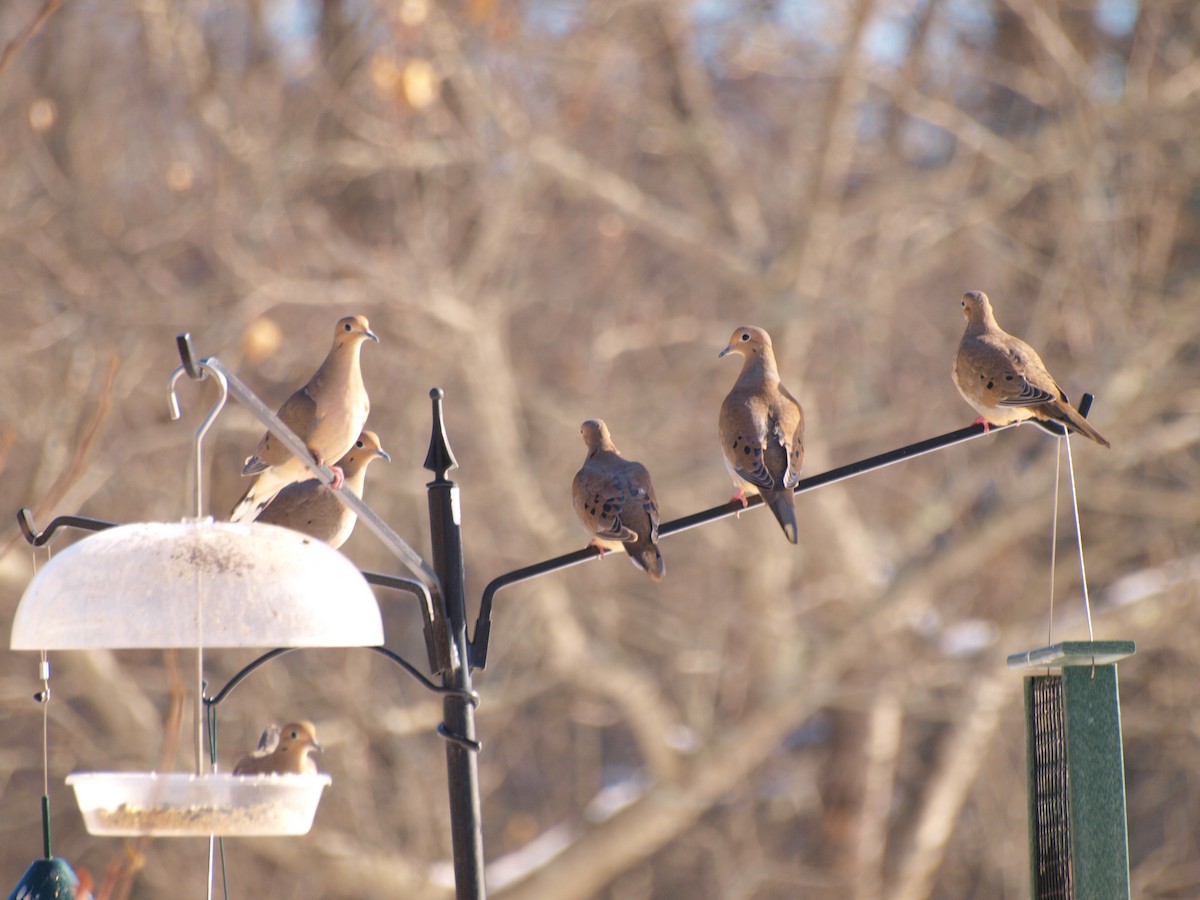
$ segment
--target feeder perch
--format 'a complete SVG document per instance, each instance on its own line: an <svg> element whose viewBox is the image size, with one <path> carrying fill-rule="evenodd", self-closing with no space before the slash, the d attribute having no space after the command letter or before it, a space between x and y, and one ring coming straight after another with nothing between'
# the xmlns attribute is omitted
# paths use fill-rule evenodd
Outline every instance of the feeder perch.
<svg viewBox="0 0 1200 900"><path fill-rule="evenodd" d="M1033 900L1119 900L1130 896L1125 788L1116 662L1136 652L1133 641L1065 642L1007 657L1009 668L1055 670L1025 677L1031 889Z"/></svg>
<svg viewBox="0 0 1200 900"><path fill-rule="evenodd" d="M82 539L57 555L40 571L24 592L14 619L11 648L30 650L166 648L317 647L376 646L383 644L382 622L376 599L360 572L343 555L324 544L292 530L263 524L237 524L201 519L170 523L140 523L115 527Z"/></svg>
<svg viewBox="0 0 1200 900"><path fill-rule="evenodd" d="M208 774L125 772L87 772L69 775L65 782L73 787L87 828L90 834L108 836L232 836L303 835L310 830L323 789L332 782L328 774L274 774L247 776L224 773Z"/></svg>

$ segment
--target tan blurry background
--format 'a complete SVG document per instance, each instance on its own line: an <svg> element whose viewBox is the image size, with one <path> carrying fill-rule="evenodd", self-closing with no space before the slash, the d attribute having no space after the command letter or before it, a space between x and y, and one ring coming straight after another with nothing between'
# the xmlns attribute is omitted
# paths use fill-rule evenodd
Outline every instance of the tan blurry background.
<svg viewBox="0 0 1200 900"><path fill-rule="evenodd" d="M383 341L363 353L373 427L394 460L371 467L366 500L425 554L429 387L444 387L449 438L459 460L471 609L492 576L584 545L568 499L585 417L606 418L619 448L651 469L665 519L724 502L731 492L715 439L716 410L738 367L715 356L737 324L761 324L773 333L783 378L808 413L807 474L966 425L974 416L948 378L966 289L989 291L1002 325L1036 345L1069 394L1096 393L1092 418L1114 449L1073 442L1097 637L1137 640L1139 654L1120 666L1135 896L1200 895L1200 766L1197 488L1200 484L1200 17L1190 0L898 0L894 2L514 2L93 2L8 0L0 12L0 488L0 635L43 553L30 551L12 524L18 507L129 522L187 515L191 430L212 395L184 382L182 424L169 421L165 388L184 329L275 407L314 370L340 314L365 313ZM997 898L1028 896L1021 682L1004 655L1045 644L1055 443L1028 425L799 498L799 549L761 511L664 540L668 578L658 587L617 557L511 588L498 597L488 670L477 674L485 846L495 898ZM221 707L222 762L228 766L270 720L314 719L333 781L308 837L228 841L232 897L448 897L449 832L439 703L365 651L308 651L265 666ZM113 897L203 897L206 842L162 840L135 846L86 835L62 777L74 770L154 768L165 750L173 678L190 678L188 654L55 653L49 753L56 851L99 881L120 870ZM40 723L34 655L0 651L0 885L6 891L39 852ZM220 417L205 452L211 512L224 515L245 486L237 475L262 428L235 405ZM1079 577L1065 508L1059 531L1059 638L1083 638ZM417 615L408 600L383 597L390 644L423 665ZM401 571L362 527L343 550L363 569ZM209 677L219 685L250 656L213 651Z"/></svg>

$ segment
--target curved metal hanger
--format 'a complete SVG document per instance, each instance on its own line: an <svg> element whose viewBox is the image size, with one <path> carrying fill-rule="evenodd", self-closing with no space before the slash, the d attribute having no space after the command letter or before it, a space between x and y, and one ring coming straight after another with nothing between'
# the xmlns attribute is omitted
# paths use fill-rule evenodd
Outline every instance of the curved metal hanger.
<svg viewBox="0 0 1200 900"><path fill-rule="evenodd" d="M196 518L203 518L202 483L202 442L208 431L226 403L229 391L227 379L223 373L202 362L182 365L173 372L169 380L169 393L170 411L172 420L178 420L181 414L176 393L176 383L184 373L194 380L202 380L211 375L219 386L220 394L217 401L199 425L194 437L195 505ZM184 357L190 361L190 353Z"/></svg>

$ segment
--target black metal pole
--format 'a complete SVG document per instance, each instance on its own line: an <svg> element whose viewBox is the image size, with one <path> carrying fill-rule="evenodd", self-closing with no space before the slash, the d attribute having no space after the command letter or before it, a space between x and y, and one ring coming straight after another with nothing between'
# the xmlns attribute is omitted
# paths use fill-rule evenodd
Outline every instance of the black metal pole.
<svg viewBox="0 0 1200 900"><path fill-rule="evenodd" d="M463 696L472 690L468 652L465 580L461 535L461 509L458 486L446 476L457 465L447 441L441 407L443 392L435 387L431 392L433 427L425 468L434 473L434 480L427 484L430 518L433 564L445 592L442 598L435 598L436 615L444 612L447 621L449 666L442 672L443 685L464 693L444 696L444 722L439 731L445 739L456 893L458 900L481 900L486 896L481 825L481 810L473 704Z"/></svg>

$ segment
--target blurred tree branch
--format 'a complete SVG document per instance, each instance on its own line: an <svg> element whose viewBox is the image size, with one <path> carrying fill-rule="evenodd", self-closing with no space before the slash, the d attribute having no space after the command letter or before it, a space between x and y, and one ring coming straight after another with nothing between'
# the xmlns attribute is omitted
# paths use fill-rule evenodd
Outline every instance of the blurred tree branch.
<svg viewBox="0 0 1200 900"><path fill-rule="evenodd" d="M0 53L0 77L3 77L15 57L28 42L44 25L47 21L62 5L62 0L46 0L36 15L12 40L8 42Z"/></svg>

